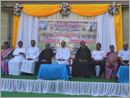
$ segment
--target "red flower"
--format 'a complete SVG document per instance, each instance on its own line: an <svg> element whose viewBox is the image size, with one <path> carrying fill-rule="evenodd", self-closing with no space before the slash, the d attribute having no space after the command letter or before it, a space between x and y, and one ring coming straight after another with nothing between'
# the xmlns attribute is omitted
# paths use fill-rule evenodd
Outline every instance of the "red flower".
<svg viewBox="0 0 130 98"><path fill-rule="evenodd" d="M66 7L66 10L68 10L68 7Z"/></svg>

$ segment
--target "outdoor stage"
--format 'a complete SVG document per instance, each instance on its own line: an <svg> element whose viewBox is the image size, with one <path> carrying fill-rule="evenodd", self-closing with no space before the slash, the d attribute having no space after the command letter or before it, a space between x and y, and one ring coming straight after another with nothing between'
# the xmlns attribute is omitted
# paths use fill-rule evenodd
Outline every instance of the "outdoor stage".
<svg viewBox="0 0 130 98"><path fill-rule="evenodd" d="M89 78L73 78L72 76L71 80L67 81L55 80L37 80L37 77L35 76L12 76L6 75L1 77L1 91L18 92L36 93L54 93L59 94L76 95L84 95L101 96L111 96L128 97L129 95L129 83L119 83L115 80L111 79L112 80L101 79L95 78L97 79Z"/></svg>

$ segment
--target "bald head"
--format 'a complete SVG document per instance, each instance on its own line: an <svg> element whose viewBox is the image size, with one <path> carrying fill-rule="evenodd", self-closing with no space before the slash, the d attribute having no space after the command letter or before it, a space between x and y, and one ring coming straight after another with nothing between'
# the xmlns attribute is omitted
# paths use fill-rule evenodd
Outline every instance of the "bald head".
<svg viewBox="0 0 130 98"><path fill-rule="evenodd" d="M128 49L128 44L129 43L125 42L123 44L123 49L126 50Z"/></svg>
<svg viewBox="0 0 130 98"><path fill-rule="evenodd" d="M50 43L46 43L46 46L45 44L47 51L50 47Z"/></svg>
<svg viewBox="0 0 130 98"><path fill-rule="evenodd" d="M128 45L128 43L126 42L124 42L123 45Z"/></svg>
<svg viewBox="0 0 130 98"><path fill-rule="evenodd" d="M63 49L66 45L66 42L63 40L61 43L61 47L63 47Z"/></svg>

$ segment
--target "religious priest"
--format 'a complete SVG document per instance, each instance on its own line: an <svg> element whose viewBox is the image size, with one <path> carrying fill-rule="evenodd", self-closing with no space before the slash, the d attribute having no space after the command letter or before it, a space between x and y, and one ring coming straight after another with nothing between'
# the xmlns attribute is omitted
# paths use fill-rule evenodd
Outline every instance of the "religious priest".
<svg viewBox="0 0 130 98"><path fill-rule="evenodd" d="M12 58L9 62L8 68L9 72L9 75L20 75L21 72L20 71L22 60L26 59L25 58L25 52L26 52L24 47L23 49L23 42L21 41L19 41L18 44L19 47L14 50L13 54L14 58Z"/></svg>
<svg viewBox="0 0 130 98"><path fill-rule="evenodd" d="M38 60L39 52L39 48L38 48L34 45L36 44L35 40L31 40L31 44L32 48L31 46L27 51L26 56L26 60L24 60L22 61L21 72L30 74L34 74L35 66L35 64Z"/></svg>
<svg viewBox="0 0 130 98"><path fill-rule="evenodd" d="M39 61L37 63L36 61L35 74L36 76L38 73L39 68L41 64L51 64L51 59L54 55L52 49L50 49L50 43L46 43L45 47L47 48L45 49L40 53L39 57Z"/></svg>
<svg viewBox="0 0 130 98"><path fill-rule="evenodd" d="M58 64L65 64L69 65L70 51L68 47L66 47L66 43L67 42L63 41L61 43L61 48L58 49L56 55L56 59L58 59Z"/></svg>
<svg viewBox="0 0 130 98"><path fill-rule="evenodd" d="M76 58L76 61L74 65L74 69L73 73L74 71L73 76L75 77L84 78L85 77L89 77L90 75L89 74L89 70L91 57L91 53L90 49L86 46L85 47L85 43L86 42L82 41L80 43L81 48L80 46L80 49L77 50L75 60Z"/></svg>

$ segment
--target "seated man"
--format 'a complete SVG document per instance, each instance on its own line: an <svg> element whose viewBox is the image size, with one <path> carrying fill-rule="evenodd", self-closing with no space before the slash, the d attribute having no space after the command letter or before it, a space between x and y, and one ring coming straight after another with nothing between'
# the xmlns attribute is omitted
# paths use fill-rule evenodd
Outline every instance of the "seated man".
<svg viewBox="0 0 130 98"><path fill-rule="evenodd" d="M31 43L32 47L30 47L27 51L26 56L26 60L23 60L22 63L21 70L19 71L30 74L34 74L35 66L35 62L38 61L39 52L39 48L38 48L34 45L36 44L34 40L31 40Z"/></svg>
<svg viewBox="0 0 130 98"><path fill-rule="evenodd" d="M51 64L51 57L55 56L54 55L53 52L50 48L50 43L46 43L45 47L47 48L45 49L40 53L39 57L39 61L37 63L36 61L35 73L37 76L38 72L39 69L40 65L41 64Z"/></svg>
<svg viewBox="0 0 130 98"><path fill-rule="evenodd" d="M101 78L101 76L105 69L105 56L106 56L104 51L99 48L101 48L101 44L99 43L96 44L96 48L97 49L93 50L92 55L92 61L93 59L92 64L92 74L94 79L96 77L95 66L98 65L100 66L100 70L98 78Z"/></svg>
<svg viewBox="0 0 130 98"><path fill-rule="evenodd" d="M118 55L120 62L120 67L121 65L128 66L129 66L129 54L128 43L125 42L123 45L123 49L120 50L118 54Z"/></svg>
<svg viewBox="0 0 130 98"><path fill-rule="evenodd" d="M9 71L9 75L20 75L20 71L22 60L25 59L25 48L22 48L23 44L22 40L21 42L20 40L18 43L19 48L16 48L13 53L14 58L9 61L9 66L8 64Z"/></svg>
<svg viewBox="0 0 130 98"><path fill-rule="evenodd" d="M67 42L63 41L61 43L61 48L58 49L56 55L56 59L58 59L58 64L65 64L69 65L70 52L69 48L66 47L66 43Z"/></svg>
<svg viewBox="0 0 130 98"><path fill-rule="evenodd" d="M83 77L89 77L89 70L91 57L91 53L90 48L89 50L87 46L85 46L85 42L83 41L81 41L80 44L81 45L80 49L77 50L75 60L76 58L76 61L74 67L74 74L73 72L74 77L80 77L78 78Z"/></svg>

